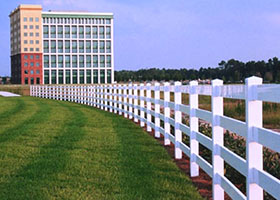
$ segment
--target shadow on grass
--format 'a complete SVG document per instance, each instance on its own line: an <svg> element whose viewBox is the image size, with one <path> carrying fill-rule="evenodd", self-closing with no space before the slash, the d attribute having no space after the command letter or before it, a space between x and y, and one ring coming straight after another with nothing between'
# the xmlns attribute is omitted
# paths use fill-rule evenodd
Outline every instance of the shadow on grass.
<svg viewBox="0 0 280 200"><path fill-rule="evenodd" d="M57 136L55 136L51 143L40 147L38 156L30 163L25 166L15 174L5 186L3 187L7 189L0 194L0 199L4 198L7 199L48 199L46 192L48 193L51 191L45 191L49 188L52 188L52 183L54 184L53 188L60 186L56 184L56 180L58 173L63 172L71 158L69 152L73 147L74 144L82 139L85 133L82 128L86 124L86 119L81 111L71 105L69 106L66 104L59 104L68 108L71 113L68 118L60 129L57 129ZM58 190L62 188L56 188Z"/></svg>

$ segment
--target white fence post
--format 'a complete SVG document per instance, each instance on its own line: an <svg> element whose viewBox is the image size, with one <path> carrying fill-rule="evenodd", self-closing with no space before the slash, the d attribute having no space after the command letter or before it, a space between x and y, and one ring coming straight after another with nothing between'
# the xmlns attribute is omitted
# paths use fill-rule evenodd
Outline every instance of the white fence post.
<svg viewBox="0 0 280 200"><path fill-rule="evenodd" d="M155 136L156 138L160 138L160 134L159 130L160 126L160 120L159 116L160 112L160 106L159 102L160 98L160 85L159 83L155 83L154 96L155 102L155 106L154 104L155 108Z"/></svg>
<svg viewBox="0 0 280 200"><path fill-rule="evenodd" d="M138 95L137 84L132 85L134 86L133 89L134 103L134 122L138 123L136 122L138 122L138 117L137 119L138 113L138 108L137 110L138 100Z"/></svg>
<svg viewBox="0 0 280 200"><path fill-rule="evenodd" d="M149 132L153 131L152 130L150 123L152 122L152 118L150 113L151 109L151 100L150 102L151 96L151 84L149 83L145 86L147 87L146 92L146 97L149 99L146 101L147 109L147 131Z"/></svg>
<svg viewBox="0 0 280 200"><path fill-rule="evenodd" d="M118 85L118 94L119 108L119 115L122 115L122 95L121 97L122 93L122 85Z"/></svg>
<svg viewBox="0 0 280 200"><path fill-rule="evenodd" d="M127 85L123 85L123 96L124 110L124 117L127 118L128 117L127 110L128 112L127 103Z"/></svg>
<svg viewBox="0 0 280 200"><path fill-rule="evenodd" d="M177 82L179 81L175 82L174 103L175 101L175 159L181 159L182 157L182 151L180 148L180 144L178 143L182 142L182 133L180 129L179 128L179 124L182 123L182 114L179 108L179 104L180 105L182 101L181 88L181 82Z"/></svg>
<svg viewBox="0 0 280 200"><path fill-rule="evenodd" d="M117 114L117 109L118 103L117 105L118 98L117 93L118 95L117 90L117 85L115 85L113 86L114 100L114 113Z"/></svg>
<svg viewBox="0 0 280 200"><path fill-rule="evenodd" d="M198 155L199 147L198 141L196 139L196 132L198 132L199 131L198 126L199 128L198 119L195 114L196 112L195 111L198 107L198 94L196 89L198 85L198 82L196 81L191 81L190 84L189 100L190 110L189 122L190 126L190 173L191 177L194 177L199 175L199 167L197 163L196 162L196 155Z"/></svg>
<svg viewBox="0 0 280 200"><path fill-rule="evenodd" d="M142 82L140 85L140 109L141 107L140 114L141 119L140 122L140 126L143 127L145 126L144 120L145 116L145 114L143 110L145 106L144 105L144 99L143 101L144 95L144 85Z"/></svg>
<svg viewBox="0 0 280 200"><path fill-rule="evenodd" d="M263 112L262 107L262 101L257 100L257 85L262 85L262 79L257 77L250 77L245 80L246 84L245 90L246 104L246 118L247 130L246 147L247 173L247 184L246 186L247 192L246 192L248 200L256 200L254 199L263 200L263 190L258 184L258 177L257 173L254 173L254 168L258 170L263 170L263 146L256 141L256 138L258 138L258 134L253 127L262 127Z"/></svg>
<svg viewBox="0 0 280 200"><path fill-rule="evenodd" d="M224 199L224 190L221 186L221 182L219 176L224 176L224 161L222 157L221 156L220 149L224 144L224 134L223 129L220 125L218 118L223 115L223 97L220 96L221 86L223 85L223 81L222 80L214 79L216 80L212 80L212 94L211 98L212 120L212 155L213 177L213 185L212 183L213 199L216 200L220 200Z"/></svg>
<svg viewBox="0 0 280 200"><path fill-rule="evenodd" d="M132 112L133 114L133 108L132 103L133 105L132 92L132 84L130 84L128 85L129 91L129 119L132 119L133 117Z"/></svg>
<svg viewBox="0 0 280 200"><path fill-rule="evenodd" d="M113 88L111 84L109 86L109 95L110 103L109 101L110 109L109 108L110 112L113 112L113 101L112 103L113 99L113 89L111 88Z"/></svg>
<svg viewBox="0 0 280 200"><path fill-rule="evenodd" d="M94 85L93 88L93 107L97 107L96 102L97 102L96 100L97 94L96 96L97 90L96 89L96 85Z"/></svg>
<svg viewBox="0 0 280 200"><path fill-rule="evenodd" d="M164 87L164 118L165 116L164 123L164 128L165 132L164 137L164 145L170 145L170 141L169 137L170 131L170 125L168 117L169 119L170 117L170 107L168 106L168 102L170 102L170 84L167 82L165 82Z"/></svg>
<svg viewBox="0 0 280 200"><path fill-rule="evenodd" d="M104 85L104 91L103 89L104 93L104 103L105 111L108 111L108 94L107 96L108 92L108 85Z"/></svg>

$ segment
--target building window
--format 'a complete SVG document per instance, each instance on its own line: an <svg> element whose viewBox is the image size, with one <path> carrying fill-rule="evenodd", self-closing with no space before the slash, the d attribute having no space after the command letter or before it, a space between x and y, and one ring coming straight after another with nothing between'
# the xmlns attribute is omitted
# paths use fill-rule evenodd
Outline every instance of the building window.
<svg viewBox="0 0 280 200"><path fill-rule="evenodd" d="M111 70L107 70L107 83L111 83Z"/></svg>
<svg viewBox="0 0 280 200"><path fill-rule="evenodd" d="M105 67L105 57L106 56L102 55L100 57L100 67L103 68Z"/></svg>
<svg viewBox="0 0 280 200"><path fill-rule="evenodd" d="M72 26L72 38L77 38L77 26Z"/></svg>
<svg viewBox="0 0 280 200"><path fill-rule="evenodd" d="M27 29L27 25L24 25L24 29Z"/></svg>
<svg viewBox="0 0 280 200"><path fill-rule="evenodd" d="M98 41L93 41L93 53L98 53Z"/></svg>
<svg viewBox="0 0 280 200"><path fill-rule="evenodd" d="M99 37L100 39L104 39L104 27L102 26L100 27L99 28Z"/></svg>
<svg viewBox="0 0 280 200"><path fill-rule="evenodd" d="M36 74L40 74L40 70L36 70Z"/></svg>
<svg viewBox="0 0 280 200"><path fill-rule="evenodd" d="M44 66L45 68L49 68L49 56L48 55L44 55Z"/></svg>
<svg viewBox="0 0 280 200"><path fill-rule="evenodd" d="M72 73L72 82L73 84L77 84L77 70L73 70Z"/></svg>
<svg viewBox="0 0 280 200"><path fill-rule="evenodd" d="M39 52L39 48L36 48L36 52Z"/></svg>
<svg viewBox="0 0 280 200"><path fill-rule="evenodd" d="M91 53L91 41L86 41L86 53Z"/></svg>
<svg viewBox="0 0 280 200"><path fill-rule="evenodd" d="M45 84L49 84L49 71L48 70L44 70L44 82Z"/></svg>
<svg viewBox="0 0 280 200"><path fill-rule="evenodd" d="M58 38L63 38L63 26L58 26Z"/></svg>
<svg viewBox="0 0 280 200"><path fill-rule="evenodd" d="M44 53L49 53L49 41L48 40L44 40Z"/></svg>
<svg viewBox="0 0 280 200"><path fill-rule="evenodd" d="M24 74L28 75L26 74L28 74L28 70L24 70Z"/></svg>
<svg viewBox="0 0 280 200"><path fill-rule="evenodd" d="M33 18L31 16L29 19L29 22L33 22Z"/></svg>
<svg viewBox="0 0 280 200"><path fill-rule="evenodd" d="M37 77L36 80L36 84L40 84L40 78Z"/></svg>
<svg viewBox="0 0 280 200"><path fill-rule="evenodd" d="M79 38L84 38L84 27L80 26L79 27Z"/></svg>
<svg viewBox="0 0 280 200"><path fill-rule="evenodd" d="M24 22L27 22L27 17L24 17Z"/></svg>
<svg viewBox="0 0 280 200"><path fill-rule="evenodd" d="M30 74L33 75L34 73L34 71L32 70L30 70Z"/></svg>
<svg viewBox="0 0 280 200"><path fill-rule="evenodd" d="M112 56L108 55L106 57L106 67L111 67L111 57Z"/></svg>
<svg viewBox="0 0 280 200"><path fill-rule="evenodd" d="M63 57L64 56L60 55L58 57L58 66L59 68L63 68Z"/></svg>
<svg viewBox="0 0 280 200"><path fill-rule="evenodd" d="M71 56L67 55L65 57L65 66L66 68L70 68L70 57Z"/></svg>
<svg viewBox="0 0 280 200"><path fill-rule="evenodd" d="M91 38L91 28L92 27L88 26L86 28L86 38Z"/></svg>
<svg viewBox="0 0 280 200"><path fill-rule="evenodd" d="M51 26L51 38L56 38L56 27L55 26Z"/></svg>
<svg viewBox="0 0 280 200"><path fill-rule="evenodd" d="M30 66L33 67L34 67L34 62L30 62Z"/></svg>
<svg viewBox="0 0 280 200"><path fill-rule="evenodd" d="M34 26L37 28L35 29L39 29L39 25Z"/></svg>
<svg viewBox="0 0 280 200"><path fill-rule="evenodd" d="M51 53L56 53L56 41L52 40L51 43Z"/></svg>
<svg viewBox="0 0 280 200"><path fill-rule="evenodd" d="M27 52L29 50L26 48L24 48L24 52Z"/></svg>
<svg viewBox="0 0 280 200"><path fill-rule="evenodd" d="M36 40L36 44L39 44L39 40Z"/></svg>
<svg viewBox="0 0 280 200"><path fill-rule="evenodd" d="M25 78L25 83L27 86L28 82L28 78Z"/></svg>
<svg viewBox="0 0 280 200"><path fill-rule="evenodd" d="M39 62L36 62L36 67L39 67L40 66Z"/></svg>
<svg viewBox="0 0 280 200"><path fill-rule="evenodd" d="M30 44L34 44L34 41L32 40L30 40Z"/></svg>
<svg viewBox="0 0 280 200"><path fill-rule="evenodd" d="M56 70L51 70L51 84L56 84Z"/></svg>
<svg viewBox="0 0 280 200"><path fill-rule="evenodd" d="M79 68L83 68L84 66L84 57L85 56L81 55L79 57Z"/></svg>
<svg viewBox="0 0 280 200"><path fill-rule="evenodd" d="M86 82L87 84L91 84L91 70L86 70Z"/></svg>
<svg viewBox="0 0 280 200"><path fill-rule="evenodd" d="M33 32L30 32L30 36L33 37L34 33L33 35Z"/></svg>
<svg viewBox="0 0 280 200"><path fill-rule="evenodd" d="M72 41L72 53L77 53L77 41Z"/></svg>
<svg viewBox="0 0 280 200"><path fill-rule="evenodd" d="M28 44L28 41L26 40L24 40L24 44Z"/></svg>
<svg viewBox="0 0 280 200"><path fill-rule="evenodd" d="M93 67L97 68L98 66L98 57L99 56L95 55L93 57Z"/></svg>
<svg viewBox="0 0 280 200"><path fill-rule="evenodd" d="M106 27L106 38L109 39L111 38L111 27Z"/></svg>
<svg viewBox="0 0 280 200"><path fill-rule="evenodd" d="M99 52L101 53L105 53L105 42L104 41L100 41L99 46Z"/></svg>
<svg viewBox="0 0 280 200"><path fill-rule="evenodd" d="M78 56L74 55L72 57L72 66L73 68L77 68L77 57Z"/></svg>
<svg viewBox="0 0 280 200"><path fill-rule="evenodd" d="M79 41L79 53L84 53L84 41Z"/></svg>
<svg viewBox="0 0 280 200"><path fill-rule="evenodd" d="M48 38L49 36L49 29L47 25L45 25L44 24L43 29L44 38Z"/></svg>
<svg viewBox="0 0 280 200"><path fill-rule="evenodd" d="M36 22L39 22L39 18L37 16L35 19Z"/></svg>
<svg viewBox="0 0 280 200"><path fill-rule="evenodd" d="M28 56L26 55L24 55L24 59L28 59Z"/></svg>
<svg viewBox="0 0 280 200"><path fill-rule="evenodd" d="M106 19L106 24L111 24L111 20L110 19Z"/></svg>
<svg viewBox="0 0 280 200"><path fill-rule="evenodd" d="M34 56L32 55L30 55L30 59L34 59Z"/></svg>
<svg viewBox="0 0 280 200"><path fill-rule="evenodd" d="M28 33L25 32L24 35L26 38L28 35Z"/></svg>
<svg viewBox="0 0 280 200"><path fill-rule="evenodd" d="M105 83L105 70L100 70L100 83L103 84Z"/></svg>
<svg viewBox="0 0 280 200"><path fill-rule="evenodd" d="M36 56L37 61L40 57L39 55L36 55Z"/></svg>
<svg viewBox="0 0 280 200"><path fill-rule="evenodd" d="M63 70L59 70L58 73L58 84L63 84Z"/></svg>
<svg viewBox="0 0 280 200"><path fill-rule="evenodd" d="M91 66L91 57L92 56L88 55L86 57L86 67L90 68Z"/></svg>
<svg viewBox="0 0 280 200"><path fill-rule="evenodd" d="M26 62L24 62L24 67L28 67L28 63Z"/></svg>
<svg viewBox="0 0 280 200"><path fill-rule="evenodd" d="M71 83L70 80L71 80L70 75L70 70L66 70L65 73L66 73L65 78L66 76L66 84L70 84Z"/></svg>
<svg viewBox="0 0 280 200"><path fill-rule="evenodd" d="M98 26L94 26L92 29L93 38L96 39L98 38L98 31L96 30L98 30L97 27Z"/></svg>
<svg viewBox="0 0 280 200"><path fill-rule="evenodd" d="M31 85L35 84L34 83L34 78L32 78L34 77L30 78Z"/></svg>
<svg viewBox="0 0 280 200"><path fill-rule="evenodd" d="M36 37L39 37L39 32L36 32Z"/></svg>
<svg viewBox="0 0 280 200"><path fill-rule="evenodd" d="M56 68L56 57L57 56L53 55L51 57L51 66L52 68Z"/></svg>
<svg viewBox="0 0 280 200"><path fill-rule="evenodd" d="M98 70L93 70L93 83L98 83Z"/></svg>
<svg viewBox="0 0 280 200"><path fill-rule="evenodd" d="M70 53L70 41L68 40L69 41L65 41L65 53Z"/></svg>
<svg viewBox="0 0 280 200"><path fill-rule="evenodd" d="M34 50L34 48L30 48L30 51L33 52Z"/></svg>
<svg viewBox="0 0 280 200"><path fill-rule="evenodd" d="M111 41L106 41L106 53L111 53Z"/></svg>
<svg viewBox="0 0 280 200"><path fill-rule="evenodd" d="M80 80L79 79L80 83L80 84L84 84L84 70L80 70L79 72L79 76Z"/></svg>
<svg viewBox="0 0 280 200"><path fill-rule="evenodd" d="M32 29L35 27L32 25L30 25L29 28Z"/></svg>

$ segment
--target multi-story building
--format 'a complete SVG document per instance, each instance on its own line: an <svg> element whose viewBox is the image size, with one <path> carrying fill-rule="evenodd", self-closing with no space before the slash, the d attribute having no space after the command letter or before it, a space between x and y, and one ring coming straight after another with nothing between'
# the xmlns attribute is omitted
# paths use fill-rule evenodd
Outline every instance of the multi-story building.
<svg viewBox="0 0 280 200"><path fill-rule="evenodd" d="M114 80L114 65L113 42L113 13L70 12L52 11L43 12L41 6L33 5L21 5L10 14L11 28L11 60L12 82L19 84L81 84L104 83L112 83Z"/></svg>

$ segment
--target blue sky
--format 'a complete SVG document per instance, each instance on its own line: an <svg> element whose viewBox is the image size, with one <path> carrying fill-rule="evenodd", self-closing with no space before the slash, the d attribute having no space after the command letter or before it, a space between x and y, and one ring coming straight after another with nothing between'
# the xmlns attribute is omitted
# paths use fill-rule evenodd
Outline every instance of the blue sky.
<svg viewBox="0 0 280 200"><path fill-rule="evenodd" d="M280 0L175 0L79 0L8 0L10 1L1 0L0 5L0 58L1 62L0 69L0 75L10 75L10 63L9 20L8 16L11 11L20 4L42 4L44 10L79 10L95 12L113 12L115 20L115 69L119 70L123 69L132 70L155 67L164 68L185 68L216 67L221 60L227 60L233 58L243 61L256 60L266 60L275 56L280 57Z"/></svg>

